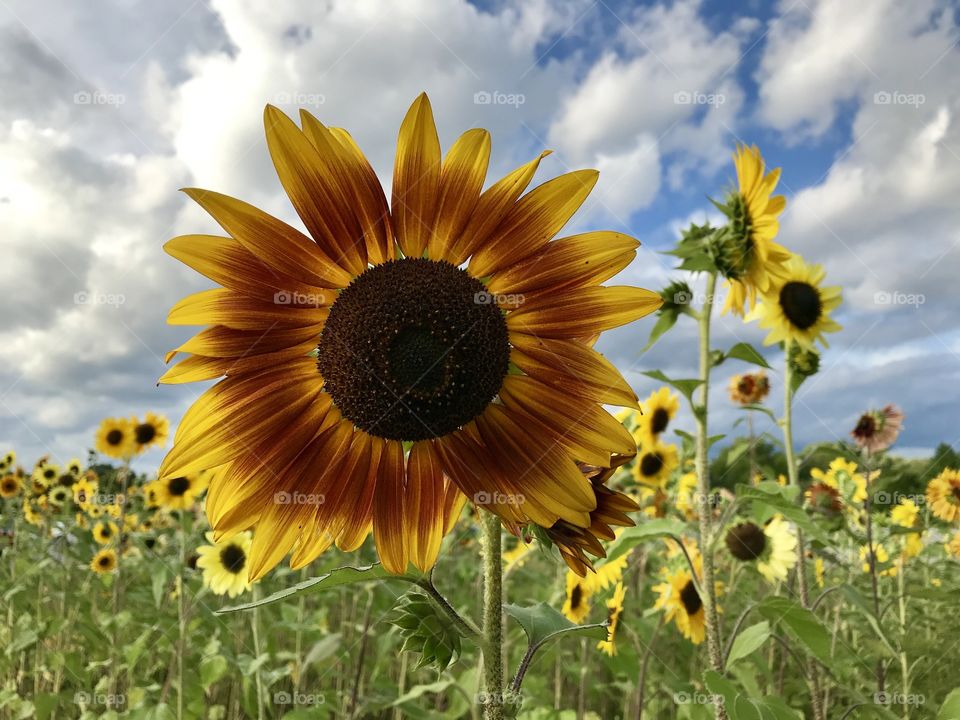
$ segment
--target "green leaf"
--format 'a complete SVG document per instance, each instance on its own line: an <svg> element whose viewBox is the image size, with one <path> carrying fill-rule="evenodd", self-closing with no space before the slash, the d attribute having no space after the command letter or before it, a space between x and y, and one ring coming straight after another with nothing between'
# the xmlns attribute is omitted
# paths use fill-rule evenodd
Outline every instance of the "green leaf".
<svg viewBox="0 0 960 720"><path fill-rule="evenodd" d="M950 691L940 708L937 715L936 720L957 720L960 716L960 686Z"/></svg>
<svg viewBox="0 0 960 720"><path fill-rule="evenodd" d="M678 536L683 533L686 527L684 523L675 519L658 518L649 520L633 527L624 529L617 538L608 545L606 558L596 564L596 567L601 567L625 554L641 543L655 539L673 535Z"/></svg>
<svg viewBox="0 0 960 720"><path fill-rule="evenodd" d="M731 666L739 660L747 657L759 648L766 642L770 635L770 625L768 621L762 621L743 630L738 634L734 641L726 662L727 667Z"/></svg>
<svg viewBox="0 0 960 720"><path fill-rule="evenodd" d="M793 640L801 644L819 661L828 668L833 668L833 657L831 653L831 634L813 612L800 606L797 602L783 597L769 597L759 605L759 612L772 623L781 626ZM836 646L837 655L848 661L850 655L842 643Z"/></svg>
<svg viewBox="0 0 960 720"><path fill-rule="evenodd" d="M539 648L548 642L558 638L563 635L573 635L586 637L598 640L605 640L607 636L606 623L585 625L577 625L573 623L544 601L536 605L525 607L509 604L503 604L503 610L520 624L524 631L532 648Z"/></svg>
<svg viewBox="0 0 960 720"><path fill-rule="evenodd" d="M650 333L647 344L640 350L641 354L649 350L659 339L664 334L674 326L680 314L675 311L666 311L661 313Z"/></svg>
<svg viewBox="0 0 960 720"><path fill-rule="evenodd" d="M201 661L199 666L200 680L203 687L207 689L227 674L229 668L227 660L223 655L214 655L205 658Z"/></svg>
<svg viewBox="0 0 960 720"><path fill-rule="evenodd" d="M725 358L731 358L754 364L771 370L771 367L765 359L754 347L747 343L742 342L735 345L725 353Z"/></svg>
<svg viewBox="0 0 960 720"><path fill-rule="evenodd" d="M399 580L409 582L415 582L418 577L408 572L404 575L393 575L386 570L379 563L367 566L355 567L346 566L336 569L324 575L306 580L274 593L267 597L253 602L222 608L216 611L217 615L246 610L276 602L308 589L324 590L351 584L380 580Z"/></svg>
<svg viewBox="0 0 960 720"><path fill-rule="evenodd" d="M392 702L389 706L397 706L419 698L426 694L436 694L444 692L453 685L457 684L452 679L437 681L433 683L415 686Z"/></svg>
<svg viewBox="0 0 960 720"><path fill-rule="evenodd" d="M651 378L667 384L677 389L682 394L692 403L692 394L695 389L702 384L702 380L698 379L672 379L668 377L660 370L655 370L641 373Z"/></svg>
<svg viewBox="0 0 960 720"><path fill-rule="evenodd" d="M775 415L772 410L765 406L758 404L749 404L740 407L744 410L757 412L761 412L767 415L775 424L779 424L779 420Z"/></svg>

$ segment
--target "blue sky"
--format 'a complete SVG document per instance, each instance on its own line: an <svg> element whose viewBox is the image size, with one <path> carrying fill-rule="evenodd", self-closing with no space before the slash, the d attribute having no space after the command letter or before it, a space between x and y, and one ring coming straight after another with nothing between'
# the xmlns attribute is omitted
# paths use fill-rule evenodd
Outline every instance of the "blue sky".
<svg viewBox="0 0 960 720"><path fill-rule="evenodd" d="M262 134L261 110L268 101L293 114L303 105L328 123L350 129L388 185L397 127L409 102L424 88L430 94L444 147L469 126L489 127L494 139L490 180L547 146L556 152L541 165L540 181L575 167L600 168L601 182L569 230L607 228L630 232L645 244L619 281L657 289L673 277L665 251L687 221L704 218L734 178L730 154L737 140L759 144L770 166L783 166L781 189L788 199L780 241L828 270L828 282L844 287L843 331L832 338L822 373L799 393L796 422L800 442L843 438L862 409L895 401L908 414L901 451L917 455L944 441L959 444L952 391L960 379L960 329L953 286L960 267L960 98L957 6L942 0L850 2L846 0L789 0L782 2L528 0L469 4L463 0L304 4L286 0L175 0L160 5L117 0L88 4L15 0L0 8L0 175L0 223L5 257L0 282L7 290L0 325L0 448L12 446L28 461L45 452L65 461L89 448L99 418L158 410L176 420L202 388L155 386L165 351L183 341L190 331L165 325L166 308L204 283L160 250L172 235L213 230L212 222L175 190L193 184L241 197L297 224L272 170ZM610 333L600 345L644 395L655 387L641 372L658 366L676 377L695 372L693 328L680 327L644 357L639 354L653 319ZM730 364L719 368L713 401L716 430L727 431L736 417L722 387L729 375L746 369ZM764 332L725 317L717 322L717 344L761 343ZM522 96L523 102L476 104L477 92ZM157 452L142 459L145 470L160 460Z"/></svg>

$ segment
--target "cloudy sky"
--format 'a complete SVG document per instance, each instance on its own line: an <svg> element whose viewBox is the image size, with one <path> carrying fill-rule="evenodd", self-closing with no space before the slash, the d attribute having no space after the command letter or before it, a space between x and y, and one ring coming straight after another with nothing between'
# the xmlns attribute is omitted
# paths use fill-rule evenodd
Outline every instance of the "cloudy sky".
<svg viewBox="0 0 960 720"><path fill-rule="evenodd" d="M719 196L733 179L730 151L737 141L759 144L771 165L782 165L786 206L781 242L826 267L830 283L844 286L843 332L832 337L823 372L801 390L797 404L799 441L842 438L863 408L895 401L908 415L901 446L912 453L958 439L955 401L960 379L960 201L960 15L954 3L931 0L841 0L618 2L611 0L538 0L472 3L461 0L334 0L306 3L289 0L94 0L90 2L7 0L0 2L0 265L0 450L13 446L26 463L45 451L65 460L90 448L101 417L160 411L177 420L202 386L155 386L165 352L191 333L165 324L166 310L181 296L205 287L202 279L161 252L162 243L176 234L214 231L214 225L176 189L196 185L245 199L299 225L275 177L262 134L262 106L272 102L291 114L306 106L327 124L349 128L384 180L389 183L397 128L409 103L423 89L430 94L444 147L467 127L487 127L493 135L492 178L548 147L555 152L541 164L540 180L583 166L601 170L599 185L570 229L601 228L630 232L644 243L637 260L618 280L658 289L675 275L665 251L683 225L712 216L707 195ZM693 328L678 328L649 353L640 355L652 318L605 336L602 347L643 393L654 385L639 373L657 367L680 378L696 372ZM719 346L764 338L759 329L724 319L717 332ZM735 417L720 387L714 399L716 429L723 432ZM719 369L720 380L741 369L729 362ZM157 452L141 460L144 469L159 461Z"/></svg>

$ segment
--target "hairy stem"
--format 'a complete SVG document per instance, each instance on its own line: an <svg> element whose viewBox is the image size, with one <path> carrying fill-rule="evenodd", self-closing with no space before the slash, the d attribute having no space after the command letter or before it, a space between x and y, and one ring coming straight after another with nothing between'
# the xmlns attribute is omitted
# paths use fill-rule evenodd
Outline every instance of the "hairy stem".
<svg viewBox="0 0 960 720"><path fill-rule="evenodd" d="M499 518L494 514L480 510L483 545L483 660L485 685L484 708L484 716L486 720L500 720L504 719L503 669L502 648L503 644L502 599L502 551L501 526Z"/></svg>

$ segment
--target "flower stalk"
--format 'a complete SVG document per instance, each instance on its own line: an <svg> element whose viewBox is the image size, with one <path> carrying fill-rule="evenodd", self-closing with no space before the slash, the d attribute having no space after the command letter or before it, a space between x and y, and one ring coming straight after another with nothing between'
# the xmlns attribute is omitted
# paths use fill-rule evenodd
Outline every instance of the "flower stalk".
<svg viewBox="0 0 960 720"><path fill-rule="evenodd" d="M483 641L482 646L485 692L483 705L485 720L504 720L503 668L502 651L503 644L502 599L502 548L501 527L499 518L492 513L480 511L482 531L483 579Z"/></svg>

